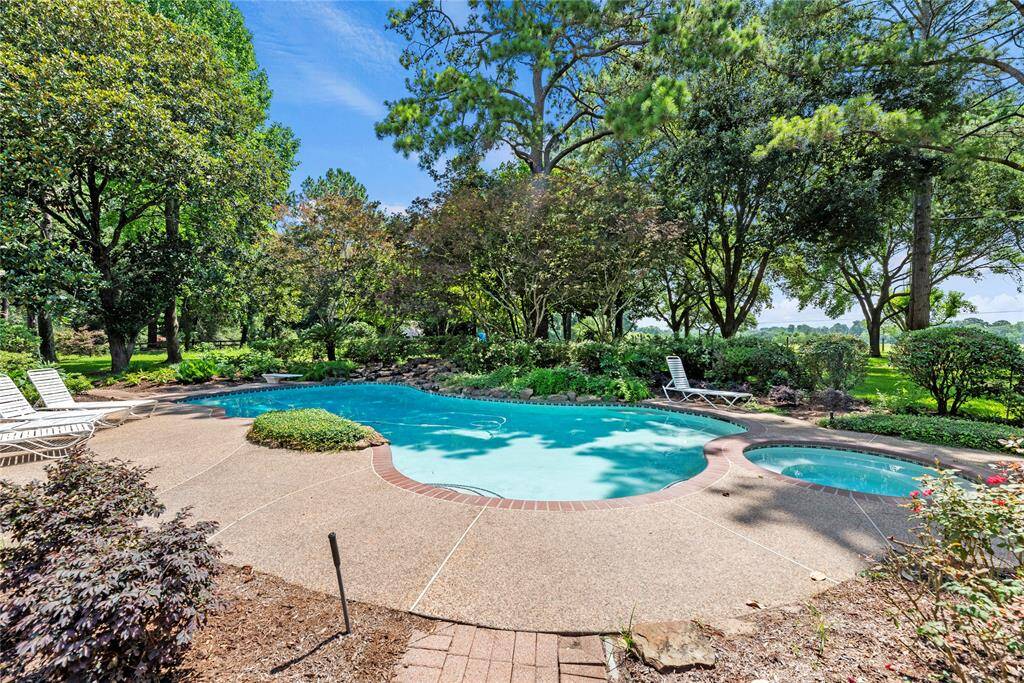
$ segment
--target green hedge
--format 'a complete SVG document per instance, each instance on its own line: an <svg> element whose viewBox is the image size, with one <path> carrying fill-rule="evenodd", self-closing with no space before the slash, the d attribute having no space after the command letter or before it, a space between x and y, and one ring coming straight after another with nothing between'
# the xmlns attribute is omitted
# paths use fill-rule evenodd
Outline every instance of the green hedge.
<svg viewBox="0 0 1024 683"><path fill-rule="evenodd" d="M852 431L900 437L921 442L946 446L970 448L999 452L1006 452L999 440L1021 435L1021 430L1006 425L935 416L917 415L894 415L879 413L857 415L846 415L838 417L831 423L827 420L822 420L821 425Z"/></svg>
<svg viewBox="0 0 1024 683"><path fill-rule="evenodd" d="M250 441L270 447L306 451L335 451L356 450L386 443L382 436L371 428L346 419L322 409L309 408L266 412L255 419L247 435Z"/></svg>

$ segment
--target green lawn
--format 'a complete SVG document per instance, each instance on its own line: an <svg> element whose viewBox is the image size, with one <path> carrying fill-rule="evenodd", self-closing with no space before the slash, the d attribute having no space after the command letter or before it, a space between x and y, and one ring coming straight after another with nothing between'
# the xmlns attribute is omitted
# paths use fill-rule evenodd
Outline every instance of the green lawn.
<svg viewBox="0 0 1024 683"><path fill-rule="evenodd" d="M70 373L79 373L85 375L91 379L100 379L110 374L110 355L101 356L62 356L59 361L59 367ZM130 371L136 371L151 370L166 364L166 353L161 351L155 352L138 352L133 355L130 365ZM201 352L183 352L185 359L200 356Z"/></svg>
<svg viewBox="0 0 1024 683"><path fill-rule="evenodd" d="M872 403L878 402L880 394L887 396L895 396L904 392L914 405L926 410L934 410L936 406L935 401L922 389L912 384L906 376L890 365L887 356L880 358L870 358L865 379L851 392L854 397ZM964 408L965 412L980 417L1005 417L1006 413L1005 407L997 401L985 399L976 399L967 403Z"/></svg>

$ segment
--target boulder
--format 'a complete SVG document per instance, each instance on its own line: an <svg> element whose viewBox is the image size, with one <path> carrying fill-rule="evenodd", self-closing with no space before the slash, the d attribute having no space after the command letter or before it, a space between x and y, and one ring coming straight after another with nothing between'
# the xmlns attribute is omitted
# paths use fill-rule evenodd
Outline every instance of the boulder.
<svg viewBox="0 0 1024 683"><path fill-rule="evenodd" d="M531 388L523 388L519 393L519 400L529 400L534 394L534 390Z"/></svg>
<svg viewBox="0 0 1024 683"><path fill-rule="evenodd" d="M577 400L577 393L573 391L568 391L565 395L567 400L571 402L573 402Z"/></svg>
<svg viewBox="0 0 1024 683"><path fill-rule="evenodd" d="M564 402L568 400L566 394L552 394L547 397L548 401L557 403Z"/></svg>
<svg viewBox="0 0 1024 683"><path fill-rule="evenodd" d="M493 398L507 398L508 394L505 390L498 388L494 388L487 391L487 396Z"/></svg>
<svg viewBox="0 0 1024 683"><path fill-rule="evenodd" d="M710 668L715 666L716 656L710 640L697 625L689 621L647 623L636 625L633 629L633 636L638 653L643 661L661 673L684 671L695 668Z"/></svg>

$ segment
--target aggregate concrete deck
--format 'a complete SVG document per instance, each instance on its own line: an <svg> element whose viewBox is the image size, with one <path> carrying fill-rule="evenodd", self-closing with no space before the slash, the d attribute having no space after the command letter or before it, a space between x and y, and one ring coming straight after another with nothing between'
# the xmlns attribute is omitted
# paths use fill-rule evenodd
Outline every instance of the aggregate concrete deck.
<svg viewBox="0 0 1024 683"><path fill-rule="evenodd" d="M752 432L718 441L732 444L711 457L726 459L723 473L701 490L621 509L564 512L497 509L428 497L387 482L373 470L371 452L302 454L252 445L243 438L250 420L218 418L209 408L166 403L153 418L99 432L91 444L101 457L126 459L154 469L149 476L170 512L189 506L196 518L216 520L221 526L215 537L233 564L248 565L317 590L334 592L336 585L326 537L331 530L338 534L349 597L458 622L504 629L582 633L614 631L633 621L697 618L708 621L748 613L752 601L766 607L802 600L866 567L866 557L885 548L887 535L905 532L905 514L891 501L809 489L753 467L741 455L742 446L764 441L839 444L854 448L873 447L927 461L936 458L980 472L997 454L953 450L880 437L826 431L789 418L736 411L719 413L746 421ZM0 477L20 482L39 477L45 464L35 462L0 468Z"/></svg>

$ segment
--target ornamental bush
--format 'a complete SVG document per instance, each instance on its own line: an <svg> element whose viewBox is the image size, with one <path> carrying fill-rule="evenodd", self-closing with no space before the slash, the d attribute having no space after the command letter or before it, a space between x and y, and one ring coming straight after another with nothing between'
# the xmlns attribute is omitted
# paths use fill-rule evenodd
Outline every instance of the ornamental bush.
<svg viewBox="0 0 1024 683"><path fill-rule="evenodd" d="M927 329L909 332L898 341L891 354L892 364L908 375L913 382L926 389L936 401L939 415L957 415L968 399L985 396L1000 396L1005 394L1014 375L1019 377L1024 365L1024 357L1018 345L1011 340L979 328L965 327L933 327Z"/></svg>
<svg viewBox="0 0 1024 683"><path fill-rule="evenodd" d="M926 415L895 415L879 413L841 415L825 426L852 431L901 437L930 444L979 449L998 452L1003 450L999 440L1013 437L1019 430L1003 424L972 421L964 419Z"/></svg>
<svg viewBox="0 0 1024 683"><path fill-rule="evenodd" d="M867 365L867 346L860 339L847 335L833 334L811 336L801 345L799 358L811 389L833 389L848 392L864 378Z"/></svg>
<svg viewBox="0 0 1024 683"><path fill-rule="evenodd" d="M109 351L106 334L101 330L75 329L60 329L55 334L55 342L58 355L72 355L91 356L106 355Z"/></svg>
<svg viewBox="0 0 1024 683"><path fill-rule="evenodd" d="M177 366L176 377L179 381L186 384L199 383L208 381L218 375L219 363L214 358L205 355L195 358L185 359Z"/></svg>
<svg viewBox="0 0 1024 683"><path fill-rule="evenodd" d="M146 476L149 471L117 461L101 462L81 452L46 468L47 479L22 485L0 481L0 531L13 542L0 548L0 677L4 680L150 681L162 680L180 659L214 603L213 584L219 565L219 551L206 540L217 528L212 522L188 523L189 515L183 511L156 526L139 524L143 517L157 518L164 510Z"/></svg>
<svg viewBox="0 0 1024 683"><path fill-rule="evenodd" d="M39 354L40 338L25 325L0 318L0 351L18 353Z"/></svg>
<svg viewBox="0 0 1024 683"><path fill-rule="evenodd" d="M911 541L892 540L895 546L878 572L895 622L910 625L918 640L911 647L923 645L941 657L948 678L964 682L1019 680L1024 670L1024 632L1021 628L1021 616L1024 612L1024 487L1011 469L988 480L1002 484L997 486L974 485L974 491L966 491L949 472L922 480L920 490L913 493L908 507L915 523Z"/></svg>
<svg viewBox="0 0 1024 683"><path fill-rule="evenodd" d="M748 384L755 393L766 393L773 385L806 386L805 377L799 366L795 352L788 347L768 339L751 337L736 337L720 342L713 351L713 359L708 378L718 386L726 386Z"/></svg>
<svg viewBox="0 0 1024 683"><path fill-rule="evenodd" d="M266 412L255 419L247 435L250 441L264 446L314 452L358 450L370 446L386 443L385 439L373 429L318 408Z"/></svg>

